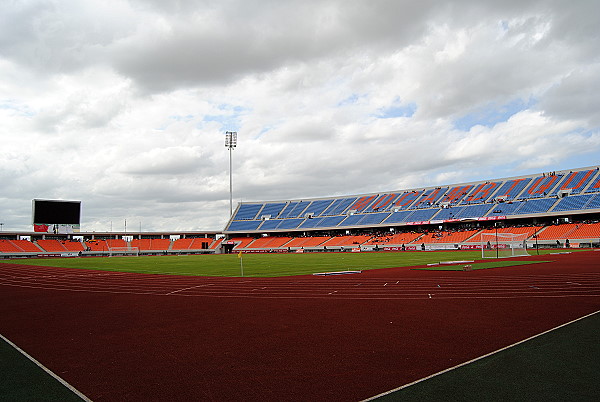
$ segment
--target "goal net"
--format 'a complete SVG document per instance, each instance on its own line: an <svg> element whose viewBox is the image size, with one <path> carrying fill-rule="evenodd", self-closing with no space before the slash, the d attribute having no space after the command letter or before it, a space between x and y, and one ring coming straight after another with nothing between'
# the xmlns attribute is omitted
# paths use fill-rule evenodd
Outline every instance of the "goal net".
<svg viewBox="0 0 600 402"><path fill-rule="evenodd" d="M109 257L120 256L139 256L139 248L137 247L109 247L108 249L109 253Z"/></svg>
<svg viewBox="0 0 600 402"><path fill-rule="evenodd" d="M481 234L481 242L482 258L502 258L520 256L529 256L526 244L527 234L499 233L493 233L485 232Z"/></svg>

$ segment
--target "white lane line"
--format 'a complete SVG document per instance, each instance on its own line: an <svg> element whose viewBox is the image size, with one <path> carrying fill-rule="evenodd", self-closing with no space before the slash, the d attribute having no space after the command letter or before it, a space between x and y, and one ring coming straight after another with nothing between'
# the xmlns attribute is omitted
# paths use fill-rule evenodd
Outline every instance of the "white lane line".
<svg viewBox="0 0 600 402"><path fill-rule="evenodd" d="M210 286L214 285L211 283L208 284L205 284L194 286L189 287L175 290L168 293L165 294L167 295L171 295L180 292L192 289Z"/></svg>
<svg viewBox="0 0 600 402"><path fill-rule="evenodd" d="M56 380L72 392L83 400L87 402L92 402L91 400L63 379L53 372L27 353L5 337L0 334L0 338L24 356Z"/></svg>
<svg viewBox="0 0 600 402"><path fill-rule="evenodd" d="M369 398L360 402L364 402L371 401L376 399L406 388L416 384L464 366L498 353L521 344L528 341L556 330L576 322L592 316L600 312L600 310L589 314L553 328L520 341L484 355L460 364L441 371L421 379L412 382Z"/></svg>

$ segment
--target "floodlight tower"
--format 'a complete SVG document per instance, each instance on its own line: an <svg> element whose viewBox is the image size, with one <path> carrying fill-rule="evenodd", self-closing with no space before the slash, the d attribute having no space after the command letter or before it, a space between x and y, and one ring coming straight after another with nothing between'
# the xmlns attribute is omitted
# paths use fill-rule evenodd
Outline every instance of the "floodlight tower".
<svg viewBox="0 0 600 402"><path fill-rule="evenodd" d="M237 143L237 132L227 131L225 139L225 145L229 152L229 176L230 198L230 218L232 215L232 158L232 150L236 147Z"/></svg>

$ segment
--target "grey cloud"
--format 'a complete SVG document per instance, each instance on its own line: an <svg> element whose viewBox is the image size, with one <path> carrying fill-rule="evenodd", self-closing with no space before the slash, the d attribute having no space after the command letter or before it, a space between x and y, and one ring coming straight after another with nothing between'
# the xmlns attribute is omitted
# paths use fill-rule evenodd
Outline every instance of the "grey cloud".
<svg viewBox="0 0 600 402"><path fill-rule="evenodd" d="M559 83L552 87L545 95L539 107L548 114L559 119L572 119L584 121L591 127L600 127L600 63L586 68L581 68L573 71L569 74Z"/></svg>
<svg viewBox="0 0 600 402"><path fill-rule="evenodd" d="M35 70L39 72L60 74L76 71L95 63L110 62L104 59L104 49L116 40L128 35L130 30L126 8L117 3L66 1L36 0L28 2L3 2L0 6L0 53L4 58L12 60L25 68Z"/></svg>
<svg viewBox="0 0 600 402"><path fill-rule="evenodd" d="M212 167L212 163L207 155L203 155L199 150L188 147L178 147L159 148L137 154L125 161L117 169L123 173L133 175L175 175L182 176L195 174L208 167Z"/></svg>
<svg viewBox="0 0 600 402"><path fill-rule="evenodd" d="M3 148L0 152L0 188L12 199L0 199L0 205L12 216L0 219L29 230L30 201L35 197L83 199L87 228L105 230L109 221L143 221L143 229L221 229L228 215L228 156L223 144L223 130L239 130L239 143L234 155L234 200L282 199L382 191L494 177L498 172L534 168L556 170L581 155L596 155L600 150L599 126L598 9L597 1L419 1L238 1L145 1L33 1L0 3L0 96ZM475 126L468 132L454 129L453 120L479 110L512 103L516 99L536 100L504 122ZM398 101L416 108L414 115L379 119L381 110Z"/></svg>

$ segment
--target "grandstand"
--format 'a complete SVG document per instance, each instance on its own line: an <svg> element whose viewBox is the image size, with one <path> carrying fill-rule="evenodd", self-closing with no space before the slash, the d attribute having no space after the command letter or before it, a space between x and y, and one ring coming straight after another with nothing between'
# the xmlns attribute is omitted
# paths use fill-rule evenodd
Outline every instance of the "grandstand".
<svg viewBox="0 0 600 402"><path fill-rule="evenodd" d="M315 250L347 250L359 246L366 250L404 247L408 249L466 248L479 246L481 234L495 229L499 233L526 234L529 244L539 246L556 246L556 240L566 241L569 237L580 244L599 244L600 240L594 223L583 223L600 221L600 170L598 166L569 170L467 183L348 196L240 203L225 228L224 233L236 241L235 250L268 249L272 238L282 237L286 240L276 246L291 251L300 248ZM358 241L343 242L353 236L363 236ZM260 241L248 240L263 236Z"/></svg>
<svg viewBox="0 0 600 402"><path fill-rule="evenodd" d="M419 189L409 189L385 193L311 199L240 203L225 229L226 234L271 233L286 233L298 231L314 231L369 228L392 226L425 225L454 222L526 219L541 217L598 213L600 209L600 176L598 167L590 167L566 172L553 172L534 175Z"/></svg>
<svg viewBox="0 0 600 402"><path fill-rule="evenodd" d="M139 250L141 255L240 252L346 251L464 249L481 247L482 233L525 234L527 247L600 247L600 166L592 166L568 171L543 173L524 176L378 193L324 198L245 202L239 204L222 232L150 233L93 233L61 234L0 232L0 258L46 255L69 256L109 255L110 249L132 247Z"/></svg>

